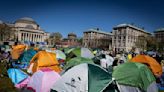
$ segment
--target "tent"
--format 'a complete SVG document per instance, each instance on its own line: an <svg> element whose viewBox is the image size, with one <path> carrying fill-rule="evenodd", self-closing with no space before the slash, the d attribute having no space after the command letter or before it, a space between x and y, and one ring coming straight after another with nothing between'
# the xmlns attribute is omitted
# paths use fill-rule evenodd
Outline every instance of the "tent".
<svg viewBox="0 0 164 92"><path fill-rule="evenodd" d="M150 55L156 55L157 53L153 51L147 51L147 54Z"/></svg>
<svg viewBox="0 0 164 92"><path fill-rule="evenodd" d="M42 69L34 73L30 79L30 80L27 85L28 88L32 88L32 89L36 91L34 92L50 92L50 89L53 85L60 77L60 75L54 71L50 69L46 68L45 68L43 69Z"/></svg>
<svg viewBox="0 0 164 92"><path fill-rule="evenodd" d="M63 48L64 53L67 54L71 52L71 51L75 49L76 48L72 48L68 47L67 48Z"/></svg>
<svg viewBox="0 0 164 92"><path fill-rule="evenodd" d="M92 59L94 62L95 63L99 65L100 65L100 60L103 59L107 60L107 65L110 66L113 64L114 58L108 55L102 54L101 54L97 56ZM104 58L104 56L105 56L105 57Z"/></svg>
<svg viewBox="0 0 164 92"><path fill-rule="evenodd" d="M22 54L26 47L26 45L15 45L17 46L12 46L13 49L12 49L11 53L12 59L18 59L21 54Z"/></svg>
<svg viewBox="0 0 164 92"><path fill-rule="evenodd" d="M28 67L28 72L33 73L42 68L48 67L49 68L57 72L60 72L61 71L61 67L60 69L59 64L56 58L56 54L44 51L40 51L36 54L35 55L32 59L31 58L29 69Z"/></svg>
<svg viewBox="0 0 164 92"><path fill-rule="evenodd" d="M37 52L33 49L29 49L27 51L23 52L23 55L22 53L18 59L18 61L22 64L26 66L24 66L25 68L29 65L31 58L32 60L32 58Z"/></svg>
<svg viewBox="0 0 164 92"><path fill-rule="evenodd" d="M77 57L70 59L66 64L64 67L65 70L77 65L83 63L89 63L94 64L92 60L87 58L80 57Z"/></svg>
<svg viewBox="0 0 164 92"><path fill-rule="evenodd" d="M137 56L131 59L130 61L133 62L137 62L142 63L148 65L154 74L154 75L161 76L162 74L162 66L153 58L149 56L145 55L137 55Z"/></svg>
<svg viewBox="0 0 164 92"><path fill-rule="evenodd" d="M19 69L11 68L10 69L9 68L7 72L9 77L15 85L21 82L27 78L28 76L26 73Z"/></svg>
<svg viewBox="0 0 164 92"><path fill-rule="evenodd" d="M137 90L138 87L140 89L144 91L142 92L149 92L146 90L153 89L151 90L156 90L156 86L155 84L153 88L153 86L149 86L153 83L155 83L155 78L152 73L146 65L140 63L134 62L127 62L125 63L120 65L115 68L113 72L112 76L116 81L118 84L126 86L136 87L136 90ZM122 91L125 92L137 92L139 91L130 91L126 90L128 91ZM150 91L153 92L157 92L155 91Z"/></svg>
<svg viewBox="0 0 164 92"><path fill-rule="evenodd" d="M65 53L59 50L46 50L47 52L51 52L56 54L56 57L59 61L60 59L65 60L66 58L66 57Z"/></svg>
<svg viewBox="0 0 164 92"><path fill-rule="evenodd" d="M112 76L106 71L100 67L96 65L92 64L87 64L86 62L85 64L81 64L73 67L73 68L70 69L62 75L61 79L57 80L55 84L52 87L52 92L54 91L55 92L55 91L60 92L101 92L106 89L107 86L112 83Z"/></svg>
<svg viewBox="0 0 164 92"><path fill-rule="evenodd" d="M57 59L61 59L65 60L66 58L66 57L65 53L59 50L55 50L56 55Z"/></svg>
<svg viewBox="0 0 164 92"><path fill-rule="evenodd" d="M90 59L94 57L93 53L87 48L74 48L74 49L69 52L71 53L68 53L67 57L68 56L67 60L68 60L74 57L79 57L90 58Z"/></svg>

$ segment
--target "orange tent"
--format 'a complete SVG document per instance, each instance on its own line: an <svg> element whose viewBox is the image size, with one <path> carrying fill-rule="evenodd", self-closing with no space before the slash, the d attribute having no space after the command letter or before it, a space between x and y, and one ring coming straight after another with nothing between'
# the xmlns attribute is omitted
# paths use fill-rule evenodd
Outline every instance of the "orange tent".
<svg viewBox="0 0 164 92"><path fill-rule="evenodd" d="M40 51L31 59L30 63L29 70L33 72L31 73L33 73L42 68L48 67L49 68L59 73L61 71L61 67L60 69L59 64L56 58L56 54L44 51Z"/></svg>
<svg viewBox="0 0 164 92"><path fill-rule="evenodd" d="M137 56L131 59L130 61L133 62L138 62L148 65L150 69L151 69L154 74L154 75L161 76L162 74L162 66L153 58L149 56L145 55L137 55Z"/></svg>
<svg viewBox="0 0 164 92"><path fill-rule="evenodd" d="M12 48L11 55L12 59L18 59L20 55L20 53L21 55L23 51L24 51L26 47L27 46L22 44L20 45L12 46L13 50Z"/></svg>

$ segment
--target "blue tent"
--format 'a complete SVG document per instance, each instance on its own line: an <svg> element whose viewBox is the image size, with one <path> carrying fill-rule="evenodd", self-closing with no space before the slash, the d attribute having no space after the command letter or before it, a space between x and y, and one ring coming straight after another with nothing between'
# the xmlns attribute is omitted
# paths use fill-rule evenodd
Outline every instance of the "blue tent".
<svg viewBox="0 0 164 92"><path fill-rule="evenodd" d="M19 69L11 68L10 69L9 68L7 72L9 76L9 77L15 85L16 84L17 84L21 82L29 76L24 72Z"/></svg>
<svg viewBox="0 0 164 92"><path fill-rule="evenodd" d="M33 49L30 49L22 53L18 60L20 63L21 64L25 66L22 68L25 68L29 65L30 61L32 58L37 52Z"/></svg>
<svg viewBox="0 0 164 92"><path fill-rule="evenodd" d="M22 53L18 60L22 63L28 63L29 65L29 63L32 58L37 52L33 49L28 49L28 50Z"/></svg>
<svg viewBox="0 0 164 92"><path fill-rule="evenodd" d="M30 45L30 41L24 41L25 44Z"/></svg>

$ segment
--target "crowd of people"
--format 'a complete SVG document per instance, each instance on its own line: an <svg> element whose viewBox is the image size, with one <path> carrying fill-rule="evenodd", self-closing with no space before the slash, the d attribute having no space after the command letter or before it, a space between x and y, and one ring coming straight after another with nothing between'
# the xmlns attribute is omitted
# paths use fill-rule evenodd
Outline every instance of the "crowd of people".
<svg viewBox="0 0 164 92"><path fill-rule="evenodd" d="M111 92L107 89L111 89L108 87L113 87L114 90L115 88L115 92L158 92L159 88L161 91L163 87L164 90L164 73L162 72L164 69L164 55L156 52L152 53L146 52L136 53L132 51L130 52L125 52L113 53L109 51L89 49L88 48L81 52L73 51L77 48L70 48L66 51L65 48L58 48L55 46L51 47L41 46L36 46L33 42L29 45L22 43L16 42L13 46L7 45L1 45L0 48L0 92L15 92L19 91L26 92L40 92L35 89L36 88L29 87L33 89L28 89L30 78L31 77L38 71L43 69L44 71L48 69L44 69L44 68L48 68L54 71L60 75L62 79L62 76L64 76L64 73L71 69L75 66L82 64L82 59L79 60L79 62L73 65L66 68L65 67L70 63L68 63L72 58L79 57L88 58L85 60L92 61L94 65L95 64L99 66L104 71L108 73L112 76L113 83L112 86L108 84L104 90L104 86L103 88L103 92ZM16 85L11 78L9 72L7 71L11 69L19 69L24 72L29 76L28 82L26 82L26 84L22 86L16 86ZM143 73L137 78L140 82L132 85L130 82L135 80L135 78L130 78L130 77L134 77L135 73L141 73L142 71L146 71L151 73ZM126 69L129 64L132 66L131 63L135 63L136 67L134 70L137 69L139 71L127 70ZM129 81L123 82L118 75L119 74L122 76L127 76L121 78L125 81L128 76ZM52 90L51 89L50 87L48 91L41 91L44 92L50 92L50 90L55 92L59 92L60 89ZM153 80L144 80L143 76ZM72 91L67 91L67 89L66 88L64 92L70 92ZM145 89L140 86L144 86L147 85ZM131 75L130 71L133 71L133 74ZM76 90L71 92L79 92ZM146 82L147 84L142 83L142 82ZM149 83L150 81L150 85L148 85L148 81ZM144 65L137 64L140 63ZM125 73L121 71L123 71L124 69ZM38 58L40 58L40 62L39 60ZM91 53L87 52L90 51ZM56 51L59 50L58 52ZM60 55L59 53L60 50ZM80 54L85 54L83 55ZM24 78L23 81L25 80ZM68 84L71 85L73 84Z"/></svg>

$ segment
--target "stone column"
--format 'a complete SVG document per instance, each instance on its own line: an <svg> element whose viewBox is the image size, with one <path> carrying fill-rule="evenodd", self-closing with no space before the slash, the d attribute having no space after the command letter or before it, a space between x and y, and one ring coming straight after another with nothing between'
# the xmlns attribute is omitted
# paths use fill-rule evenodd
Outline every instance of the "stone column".
<svg viewBox="0 0 164 92"><path fill-rule="evenodd" d="M31 41L31 33L29 33L29 41Z"/></svg>
<svg viewBox="0 0 164 92"><path fill-rule="evenodd" d="M41 42L40 35L39 33L39 42Z"/></svg>
<svg viewBox="0 0 164 92"><path fill-rule="evenodd" d="M24 34L23 33L19 33L20 35L19 36L21 42L23 40L23 36Z"/></svg>
<svg viewBox="0 0 164 92"><path fill-rule="evenodd" d="M39 35L37 33L37 42L39 42Z"/></svg>
<svg viewBox="0 0 164 92"><path fill-rule="evenodd" d="M24 41L27 41L27 33L24 33Z"/></svg>
<svg viewBox="0 0 164 92"><path fill-rule="evenodd" d="M27 32L28 36L28 41L30 41L30 34L28 33Z"/></svg>
<svg viewBox="0 0 164 92"><path fill-rule="evenodd" d="M23 33L19 33L18 39L20 42L23 38Z"/></svg>
<svg viewBox="0 0 164 92"><path fill-rule="evenodd" d="M36 34L34 34L34 42L36 42Z"/></svg>
<svg viewBox="0 0 164 92"><path fill-rule="evenodd" d="M25 39L25 33L23 33L23 42Z"/></svg>
<svg viewBox="0 0 164 92"><path fill-rule="evenodd" d="M33 32L31 35L31 40L33 43Z"/></svg>

